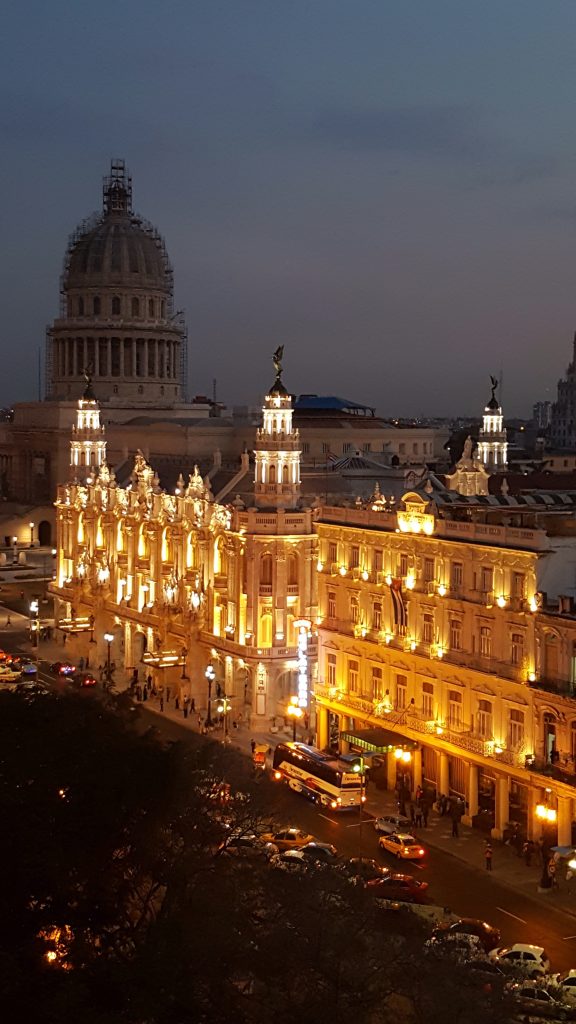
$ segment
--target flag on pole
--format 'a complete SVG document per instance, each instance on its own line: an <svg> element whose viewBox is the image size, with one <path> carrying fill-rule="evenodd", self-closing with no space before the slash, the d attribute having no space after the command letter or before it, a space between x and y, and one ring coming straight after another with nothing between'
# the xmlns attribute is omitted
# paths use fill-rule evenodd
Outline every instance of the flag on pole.
<svg viewBox="0 0 576 1024"><path fill-rule="evenodd" d="M393 578L390 585L390 589L394 613L394 621L396 626L406 630L408 617L402 589L402 578Z"/></svg>

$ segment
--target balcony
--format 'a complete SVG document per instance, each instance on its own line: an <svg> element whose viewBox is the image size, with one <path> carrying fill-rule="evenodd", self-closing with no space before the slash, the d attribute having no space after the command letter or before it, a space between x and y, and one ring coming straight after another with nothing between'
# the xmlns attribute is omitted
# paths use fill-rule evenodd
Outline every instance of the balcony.
<svg viewBox="0 0 576 1024"><path fill-rule="evenodd" d="M528 685L533 688L568 697L576 697L576 684L568 680L555 677L549 678L540 676L533 681L529 681Z"/></svg>
<svg viewBox="0 0 576 1024"><path fill-rule="evenodd" d="M552 779L574 788L576 788L576 765L574 759L566 754L565 758L561 755L559 763L553 764L541 757L537 757L533 759L525 759L525 766L529 771L542 776L547 779Z"/></svg>

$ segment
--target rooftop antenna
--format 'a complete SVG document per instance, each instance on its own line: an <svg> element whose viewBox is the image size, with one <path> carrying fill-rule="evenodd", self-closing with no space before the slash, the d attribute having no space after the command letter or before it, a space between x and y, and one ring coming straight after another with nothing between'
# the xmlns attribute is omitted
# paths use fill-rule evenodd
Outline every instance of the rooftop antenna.
<svg viewBox="0 0 576 1024"><path fill-rule="evenodd" d="M213 404L216 405L217 397L217 380L218 379L214 378L212 384L213 385L212 392L212 396Z"/></svg>

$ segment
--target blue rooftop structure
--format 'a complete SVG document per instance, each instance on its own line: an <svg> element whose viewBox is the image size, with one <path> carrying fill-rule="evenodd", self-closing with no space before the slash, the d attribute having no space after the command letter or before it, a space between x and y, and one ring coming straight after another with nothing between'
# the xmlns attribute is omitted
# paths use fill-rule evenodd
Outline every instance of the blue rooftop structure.
<svg viewBox="0 0 576 1024"><path fill-rule="evenodd" d="M294 404L294 410L299 411L330 412L338 412L356 415L375 416L375 409L370 407L335 396L321 396L314 394L304 394L297 397Z"/></svg>

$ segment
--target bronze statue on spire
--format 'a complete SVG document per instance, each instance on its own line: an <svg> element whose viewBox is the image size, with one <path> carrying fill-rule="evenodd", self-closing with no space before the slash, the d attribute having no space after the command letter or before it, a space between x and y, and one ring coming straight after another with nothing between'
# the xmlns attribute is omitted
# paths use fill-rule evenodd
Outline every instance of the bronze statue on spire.
<svg viewBox="0 0 576 1024"><path fill-rule="evenodd" d="M491 400L494 401L495 399L495 392L498 386L498 380L494 376L490 375L491 385L491 389L492 393L491 396Z"/></svg>
<svg viewBox="0 0 576 1024"><path fill-rule="evenodd" d="M276 378L277 382L280 378L282 373L282 362L284 347L284 345L282 345L277 348L272 357L275 370L276 374Z"/></svg>

